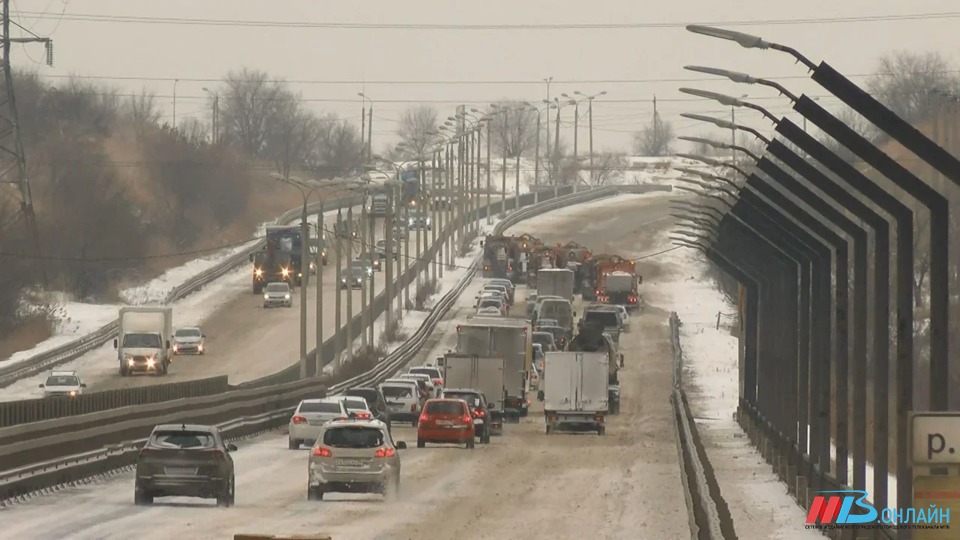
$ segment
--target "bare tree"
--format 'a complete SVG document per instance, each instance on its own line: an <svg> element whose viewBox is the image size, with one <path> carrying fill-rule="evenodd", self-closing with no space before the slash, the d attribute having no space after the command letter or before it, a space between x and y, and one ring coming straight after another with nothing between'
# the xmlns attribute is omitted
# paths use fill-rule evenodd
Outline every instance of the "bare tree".
<svg viewBox="0 0 960 540"><path fill-rule="evenodd" d="M959 87L957 77L951 73L952 67L946 59L937 52L915 53L907 51L897 51L881 58L874 76L867 81L867 88L875 97L908 122L913 123L924 120L935 112L943 93L955 92Z"/></svg>
<svg viewBox="0 0 960 540"><path fill-rule="evenodd" d="M282 90L277 95L273 111L267 118L263 155L272 160L277 172L286 177L290 175L291 169L304 165L310 155L314 151L321 132L320 121L316 116L302 107L298 96Z"/></svg>
<svg viewBox="0 0 960 540"><path fill-rule="evenodd" d="M534 150L536 142L537 118L537 112L529 106L519 101L499 101L496 107L487 112L491 117L491 124L490 128L494 146L502 156L513 157L522 156L530 153Z"/></svg>
<svg viewBox="0 0 960 540"><path fill-rule="evenodd" d="M674 138L674 132L671 124L662 120L657 113L648 125L634 134L634 150L639 154L645 156L663 156L671 153L671 144Z"/></svg>
<svg viewBox="0 0 960 540"><path fill-rule="evenodd" d="M271 119L277 108L278 100L285 89L284 83L271 81L267 72L243 68L238 72L230 71L223 80L227 88L222 93L223 98L220 104L222 127L225 136L233 140L250 155L257 156L261 155L265 146Z"/></svg>
<svg viewBox="0 0 960 540"><path fill-rule="evenodd" d="M434 143L440 139L436 133L439 127L438 111L430 106L423 105L418 107L407 109L400 118L397 134L413 155L421 155Z"/></svg>
<svg viewBox="0 0 960 540"><path fill-rule="evenodd" d="M208 143L210 132L209 125L205 122L196 118L187 118L181 122L177 130L180 136L190 145L196 148Z"/></svg>
<svg viewBox="0 0 960 540"><path fill-rule="evenodd" d="M607 185L608 182L613 183L616 178L622 178L624 173L629 167L625 154L609 152L595 155L593 177L594 185L600 186Z"/></svg>
<svg viewBox="0 0 960 540"><path fill-rule="evenodd" d="M150 93L144 87L139 94L130 95L123 109L123 114L133 125L139 137L143 136L144 129L148 126L156 125L159 121L161 116L154 94Z"/></svg>
<svg viewBox="0 0 960 540"><path fill-rule="evenodd" d="M355 125L334 115L323 118L320 122L319 136L311 157L311 167L317 174L327 177L346 176L359 169L363 163L364 146L360 140L358 131Z"/></svg>

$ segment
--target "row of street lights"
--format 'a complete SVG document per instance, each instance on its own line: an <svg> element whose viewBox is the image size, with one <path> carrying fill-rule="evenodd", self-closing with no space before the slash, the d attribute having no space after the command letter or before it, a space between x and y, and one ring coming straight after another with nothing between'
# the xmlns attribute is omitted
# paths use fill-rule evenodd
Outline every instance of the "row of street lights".
<svg viewBox="0 0 960 540"><path fill-rule="evenodd" d="M774 123L777 135L795 145L796 150L743 124L696 114L682 115L726 129L748 131L765 145L765 154L759 156L738 145L689 136L684 139L744 154L755 163L748 168L700 156L683 155L711 165L731 168L742 180L689 169L680 189L697 193L710 203L679 201L675 216L683 221L673 241L700 250L739 281L746 291L744 359L739 417L760 431L759 438L782 476L794 488L801 503L808 503L807 490L854 489L866 493L866 448L872 439L874 480L870 495L876 509L888 509L889 433L896 430L897 507L912 508L914 482L929 484L937 473L928 455L911 454L910 417L915 408L914 376L919 367L913 347L915 289L914 206L928 211L930 352L929 357L929 409L940 414L949 408L949 205L946 197L805 95L797 96L777 82L733 71L689 65L691 71L724 77L737 83L771 87L791 101L794 110L804 117L804 128L740 98L694 89L680 90L730 106L752 108ZM745 48L770 49L789 54L811 71L811 78L956 185L960 186L960 161L824 62L817 65L790 47L739 32L691 24L689 31L738 43ZM807 118L889 181L880 185L805 132ZM867 382L873 389L872 423L867 421ZM853 244L852 289L848 280L848 248ZM896 351L891 371L891 328L895 334ZM868 290L872 292L873 319L868 318ZM891 283L896 289L891 324ZM849 472L847 461L851 443L853 469ZM890 254L896 259L891 280ZM951 466L957 462L952 458L941 462ZM897 236L891 246L891 227ZM911 532L899 529L901 539Z"/></svg>

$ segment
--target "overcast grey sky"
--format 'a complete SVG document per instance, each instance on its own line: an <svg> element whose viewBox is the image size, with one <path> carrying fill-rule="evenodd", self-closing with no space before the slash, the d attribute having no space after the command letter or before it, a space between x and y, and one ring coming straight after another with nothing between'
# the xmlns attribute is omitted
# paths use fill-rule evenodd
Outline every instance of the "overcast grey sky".
<svg viewBox="0 0 960 540"><path fill-rule="evenodd" d="M375 101L374 146L395 142L393 131L401 111L419 102L434 103L444 114L452 114L456 103L485 104L504 97L538 102L547 95L543 78L553 76L550 94L608 91L594 106L594 137L596 149L627 149L632 131L651 119L654 94L663 119L673 122L678 135L697 135L710 130L676 115L684 110L729 117L730 112L712 102L693 99L676 91L679 86L693 86L739 96L745 93L775 112L784 113L789 105L769 88L740 86L721 80L676 81L700 76L681 69L686 63L713 66L781 79L792 91L824 96L825 91L804 77L806 72L781 53L746 50L734 44L687 33L683 24L832 18L943 13L940 17L912 20L774 24L729 27L796 47L815 61L825 60L860 83L874 68L878 57L894 49L936 50L955 60L960 9L957 0L810 0L796 2L733 0L591 0L475 0L359 1L277 0L13 0L14 20L36 33L55 40L55 68L43 67L43 46L29 45L13 49L14 65L29 67L59 83L65 75L97 76L129 93L146 87L158 94L168 116L172 114L174 78L181 79L176 87L177 117L210 118L204 87L212 87L227 70L247 66L290 81L314 110L335 112L359 123L361 88ZM626 29L390 29L312 27L294 28L202 24L144 24L114 19L107 22L75 20L80 15L96 15L307 23L500 24L640 23L652 26ZM738 120L759 127L766 127L757 114L738 110ZM587 133L583 108L580 139L585 149ZM572 140L572 127L563 126L561 136ZM837 100L823 97L821 103L831 109ZM445 81L449 83L413 84L409 81ZM572 121L572 108L563 111L565 120ZM528 81L521 84L490 81Z"/></svg>

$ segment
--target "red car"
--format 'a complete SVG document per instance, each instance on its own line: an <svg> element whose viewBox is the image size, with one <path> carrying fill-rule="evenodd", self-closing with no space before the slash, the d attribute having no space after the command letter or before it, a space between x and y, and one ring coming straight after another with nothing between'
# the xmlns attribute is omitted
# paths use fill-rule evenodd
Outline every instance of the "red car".
<svg viewBox="0 0 960 540"><path fill-rule="evenodd" d="M475 432L473 419L468 405L465 401L458 399L429 399L424 405L418 424L417 443L418 448L424 448L426 443L442 443L465 444L467 449L473 449L475 445Z"/></svg>

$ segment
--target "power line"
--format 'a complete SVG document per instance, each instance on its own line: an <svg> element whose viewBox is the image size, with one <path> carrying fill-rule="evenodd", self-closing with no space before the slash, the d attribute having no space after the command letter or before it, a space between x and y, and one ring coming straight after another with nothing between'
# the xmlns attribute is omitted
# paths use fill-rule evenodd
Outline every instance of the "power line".
<svg viewBox="0 0 960 540"><path fill-rule="evenodd" d="M264 81L270 83L284 83L300 85L470 85L543 85L541 80L512 79L462 80L369 80L331 79L327 80L317 79L269 79ZM134 81L171 82L178 80L182 82L211 83L222 83L224 78L200 77L170 77L148 76L106 75L62 75L38 74L42 77L53 79L127 80ZM552 84L642 84L665 83L711 82L727 82L725 78L713 77L693 77L679 78L603 79L577 79L553 80ZM757 78L775 80L790 80L809 79L809 75L784 74L786 75L764 75ZM844 74L849 78L864 78L874 76L892 76L896 74L880 72L876 73ZM960 70L950 69L943 72L953 74L960 73ZM352 101L361 101L355 97Z"/></svg>
<svg viewBox="0 0 960 540"><path fill-rule="evenodd" d="M688 23L670 22L586 23L463 24L457 23L432 24L420 23L379 23L284 21L265 21L228 19L136 16L80 13L52 16L46 13L23 11L21 15L37 19L59 19L80 22L181 25L188 26L264 27L294 29L332 29L349 30L366 29L389 30L454 30L459 31L482 30L510 31L517 30L622 30L664 28L684 28ZM705 25L735 27L787 25L838 24L929 20L943 20L960 18L960 12L940 12L936 13L898 14L866 16L739 20L698 22Z"/></svg>

